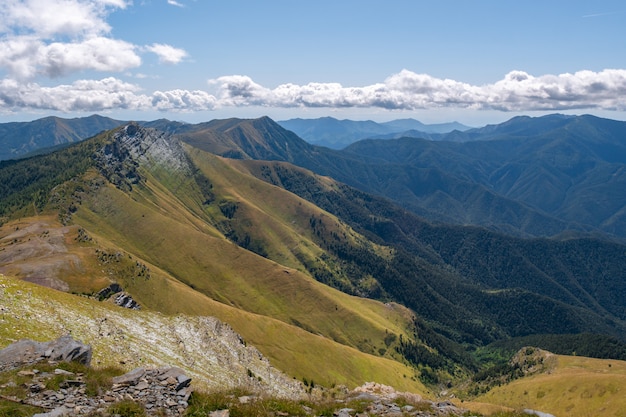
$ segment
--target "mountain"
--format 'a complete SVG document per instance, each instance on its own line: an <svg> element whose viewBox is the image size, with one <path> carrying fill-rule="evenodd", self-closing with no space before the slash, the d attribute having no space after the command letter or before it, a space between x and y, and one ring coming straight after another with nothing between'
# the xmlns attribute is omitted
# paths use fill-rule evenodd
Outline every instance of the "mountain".
<svg viewBox="0 0 626 417"><path fill-rule="evenodd" d="M316 119L302 119L298 118L277 122L284 128L292 131L309 143L334 149L341 149L359 140L374 137L380 137L384 135L396 134L410 130L416 130L428 133L443 133L455 130L465 130L470 128L457 122L427 125L413 119L401 119L383 123L378 123L371 121L338 120L330 116Z"/></svg>
<svg viewBox="0 0 626 417"><path fill-rule="evenodd" d="M92 136L103 131L112 129L122 124L123 122L96 115L82 118L66 119L55 117L48 117L30 122L17 122L0 124L0 160L14 159L39 150L45 148L76 142Z"/></svg>
<svg viewBox="0 0 626 417"><path fill-rule="evenodd" d="M418 207L439 220L488 226L507 231L507 225L534 236L548 236L573 230L584 231L595 231L622 238L626 237L626 224L624 217L626 206L626 196L616 191L626 186L626 123L589 116L569 116L554 115L537 118L519 117L502 124L450 135L465 135L469 140L461 143L443 140L437 142L407 138L381 141L363 141L346 148L347 153L369 159L380 165L393 164L394 168L385 168L386 175L378 185L371 186L368 191L382 194L410 207ZM437 183L431 180L424 182L425 175L439 179Z"/></svg>
<svg viewBox="0 0 626 417"><path fill-rule="evenodd" d="M327 226L366 251L377 247L327 213L292 194L236 170L231 161L188 146L167 133L130 124L52 153L4 164L0 169L4 185L0 199L3 224L0 235L0 273L79 294L94 295L115 281L144 308L167 314L208 315L224 320L284 372L299 379L305 378L329 386L335 383L357 386L370 378L410 390L426 391L419 381L403 377L416 372L399 361L400 356L395 349L400 339L411 340L412 314L403 306L348 296L313 279L310 270L327 270L334 281L348 283L347 272L335 267L333 257L326 258L310 225L310 217L325 218ZM353 286L353 292L376 291L376 281L371 278Z"/></svg>
<svg viewBox="0 0 626 417"><path fill-rule="evenodd" d="M522 240L475 228L460 228L442 225L434 226L386 201L338 184L330 185L328 180L312 177L310 173L286 164L270 161L279 158L284 142L302 151L292 161L299 165L314 160L321 166L332 161L346 168L345 172L352 174L360 169L359 163L342 158L343 153L307 146L294 135L284 131L268 119L262 119L264 132L271 128L275 129L274 137L281 137L280 146L273 142L266 142L265 160L255 161L247 154L236 163L257 177L296 194L329 212L374 241L395 248L396 267L372 253L365 257L331 241L324 240L328 252L340 258L343 264L353 264L350 269L366 274L373 270L381 289L374 294L390 296L415 310L422 316L459 331L466 321L484 322L485 315L501 319L501 323L489 325L509 335L561 330L573 325L568 331L576 332L604 327L602 316L610 309L619 323L623 318L619 300L602 297L604 306L586 318L574 311L580 307L595 309L599 305L596 296L586 299L591 293L584 280L588 273L578 274L589 267L572 263L588 248L599 244L603 249L593 249L594 253L606 253L601 262L624 262L620 252L622 245L593 240L575 239L564 243L548 240ZM528 316L519 321L515 319L503 327L506 312L493 308L502 304L491 297L507 299L507 305L530 304L542 306L534 313L527 309ZM462 331L469 340L487 342L493 337L501 337L468 327ZM315 278L345 290L356 289L344 282L335 280L318 270ZM194 146L209 149L216 136L206 134L195 138ZM540 317L544 308L556 309L551 317L561 317L551 324ZM472 285L487 286L497 292L489 296L479 290L472 289ZM463 298L457 299L459 281L468 280L472 283L461 291ZM607 288L620 281L612 277L600 287ZM468 312L474 309L482 311L474 320ZM563 266L565 270L551 269L552 262ZM551 286L555 286L553 296L545 298ZM242 126L250 127L250 121L237 121ZM610 293L621 294L623 290L615 287ZM317 227L317 220L311 219L311 225ZM412 265L407 271L399 265ZM521 292L502 290L520 288ZM386 265L384 271L375 265ZM488 266L481 262L490 259ZM568 316L577 318L570 322ZM233 128L232 120L227 124Z"/></svg>
<svg viewBox="0 0 626 417"><path fill-rule="evenodd" d="M154 123L159 129L132 122L53 152L0 164L0 274L64 291L63 302L96 312L102 289L116 284L146 312L175 318L194 327L193 335L202 334L201 317L211 316L224 321L289 377L326 386L342 383L353 387L372 380L426 395L440 383L460 390L473 375L491 374L502 352L491 343L532 336L537 343L572 343L572 334L589 334L575 342L591 355L606 357L607 342L617 354L626 351L626 280L626 245L605 235L576 237L573 229L564 227L570 238L525 238L480 227L432 222L391 200L336 180L337 175L371 187L383 184L399 172L411 172L413 161L436 160L448 170L429 168L421 184L421 193L437 192L444 183L460 197L466 184L474 192L488 188L477 181L496 164L496 157L526 149L554 149L563 144L552 136L567 127L552 120L539 120L556 126L543 140L529 136L510 138L516 127L499 139L458 143L405 139L386 141L366 140L342 151L313 146L268 118L250 120L228 119L193 125L162 120ZM604 145L620 150L610 133L618 137L622 125L584 117L574 129L598 162ZM187 327L172 324L167 334L173 334L184 358ZM140 328L157 319L123 309L125 317ZM23 320L25 326L55 337L70 325L45 330ZM4 341L21 336L13 326L1 329ZM167 357L161 347L157 342L152 355L157 362ZM527 213L541 213L527 204L517 203ZM490 191L501 203L517 201ZM108 330L101 313L94 313L99 325ZM133 338L123 331L111 333L123 340ZM603 130L602 141L588 133ZM478 156L494 157L481 164ZM557 217L544 216L562 226ZM388 149L378 147L380 143L391 143ZM485 353L490 345L496 353Z"/></svg>

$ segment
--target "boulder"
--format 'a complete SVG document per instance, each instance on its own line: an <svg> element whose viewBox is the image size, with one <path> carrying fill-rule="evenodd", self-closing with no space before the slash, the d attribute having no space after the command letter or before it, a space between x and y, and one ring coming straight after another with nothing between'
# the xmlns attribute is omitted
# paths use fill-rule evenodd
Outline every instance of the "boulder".
<svg viewBox="0 0 626 417"><path fill-rule="evenodd" d="M46 360L53 361L78 362L85 365L90 365L92 354L92 347L73 339L70 335L66 335L49 342L38 342L28 339L23 339L8 346L0 351L0 371L9 369Z"/></svg>

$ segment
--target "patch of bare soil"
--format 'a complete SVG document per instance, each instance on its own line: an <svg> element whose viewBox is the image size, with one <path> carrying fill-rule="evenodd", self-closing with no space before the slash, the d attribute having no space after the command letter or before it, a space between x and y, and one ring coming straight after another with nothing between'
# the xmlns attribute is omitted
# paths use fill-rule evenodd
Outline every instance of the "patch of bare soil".
<svg viewBox="0 0 626 417"><path fill-rule="evenodd" d="M0 273L17 276L21 279L63 291L69 291L69 285L59 278L64 272L81 270L81 261L79 257L69 252L66 242L67 236L71 231L70 227L60 225L51 218L41 217L29 221L13 222L0 227Z"/></svg>

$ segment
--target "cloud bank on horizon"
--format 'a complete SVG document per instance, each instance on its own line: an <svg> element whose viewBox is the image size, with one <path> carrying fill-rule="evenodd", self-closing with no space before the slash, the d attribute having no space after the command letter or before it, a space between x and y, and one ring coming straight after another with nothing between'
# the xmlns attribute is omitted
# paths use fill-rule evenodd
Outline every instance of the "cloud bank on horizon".
<svg viewBox="0 0 626 417"><path fill-rule="evenodd" d="M0 112L5 114L36 110L67 112L96 112L120 109L138 111L191 112L245 107L296 108L375 108L391 110L407 110L449 108L509 111L554 111L578 109L626 111L626 69L607 69L596 71L581 69L572 73L531 75L522 69L512 71L492 83L476 85L403 69L374 84L361 86L345 86L339 83L310 82L306 84L285 83L275 87L263 86L246 75L227 75L207 80L207 84L196 90L180 89L146 91L137 83L124 80L129 71L143 67L145 55L155 54L160 65L177 65L192 57L184 49L163 43L140 45L113 37L112 29L107 20L111 13L128 8L132 3L128 0L4 0L0 5ZM167 0L167 4L180 8L184 6L180 1Z"/></svg>

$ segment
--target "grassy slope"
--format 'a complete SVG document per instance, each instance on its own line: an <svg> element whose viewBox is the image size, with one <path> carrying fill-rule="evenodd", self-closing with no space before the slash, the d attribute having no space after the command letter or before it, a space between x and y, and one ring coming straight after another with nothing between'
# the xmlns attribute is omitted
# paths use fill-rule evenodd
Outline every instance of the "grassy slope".
<svg viewBox="0 0 626 417"><path fill-rule="evenodd" d="M102 187L90 204L83 204L74 219L99 241L126 250L150 266L152 278L149 283L128 283L128 289L143 305L168 313L181 313L213 315L229 323L251 343L259 348L278 367L295 376L311 378L320 383L346 383L353 386L370 379L407 389L423 391L423 386L411 380L412 370L396 362L362 354L317 335L322 335L346 345L374 352L384 347L383 339L387 331L399 334L406 332L408 312L400 307L352 297L320 284L306 275L238 247L224 238L204 220L209 214L196 208L194 213L188 208L195 205L190 193L184 192L186 200L176 198L157 181L149 177L146 188L127 195L112 187ZM281 207L313 207L303 201L288 203L294 197L290 194L250 178L253 187L262 187L256 194L266 196L276 192L283 193L278 201ZM245 201L241 192L235 196L248 207L259 207L258 203ZM211 163L220 165L219 170L227 169L221 159L213 157ZM229 173L229 179L238 176L234 171ZM309 332L297 328L291 323L296 323ZM283 229L277 242L285 238ZM281 215L277 214L276 224L280 223ZM221 302L217 304L202 294ZM180 188L189 187L181 181ZM318 363L329 364L319 368Z"/></svg>
<svg viewBox="0 0 626 417"><path fill-rule="evenodd" d="M195 369L180 356L172 353L177 343L171 346L165 343L170 337L166 329L171 328L174 318L147 311L132 311L78 296L53 290L0 275L0 297L4 309L0 318L0 349L13 341L37 334L36 340L49 340L69 332L75 337L94 347L94 363L98 366L119 365L119 361L124 361L128 369L145 364L174 365L193 370L195 375L203 375L202 369ZM174 298L184 294L187 301L196 305L196 314L211 313L229 321L234 329L240 328L251 336L243 338L249 342L258 337L266 342L256 347L260 350L273 352L281 357L270 361L280 366L289 374L324 384L341 383L353 386L371 380L382 381L400 388L422 393L428 392L422 385L402 376L411 371L395 361L370 356L270 318L261 317L222 305L173 282L169 288ZM112 346L110 338L101 338L96 330L105 316L109 323L116 323L122 331L117 347ZM310 356L325 356L327 372L319 369L319 362L312 361ZM159 328L163 328L162 344L155 344L152 338L160 336L150 333ZM127 350L130 343L134 352ZM137 327L144 329L137 332Z"/></svg>
<svg viewBox="0 0 626 417"><path fill-rule="evenodd" d="M556 355L557 361L556 367L547 373L539 374L517 380L504 386L495 388L475 400L480 402L505 405L517 409L528 408L545 412L558 416L580 417L593 416L626 416L626 361L604 360L581 357Z"/></svg>

